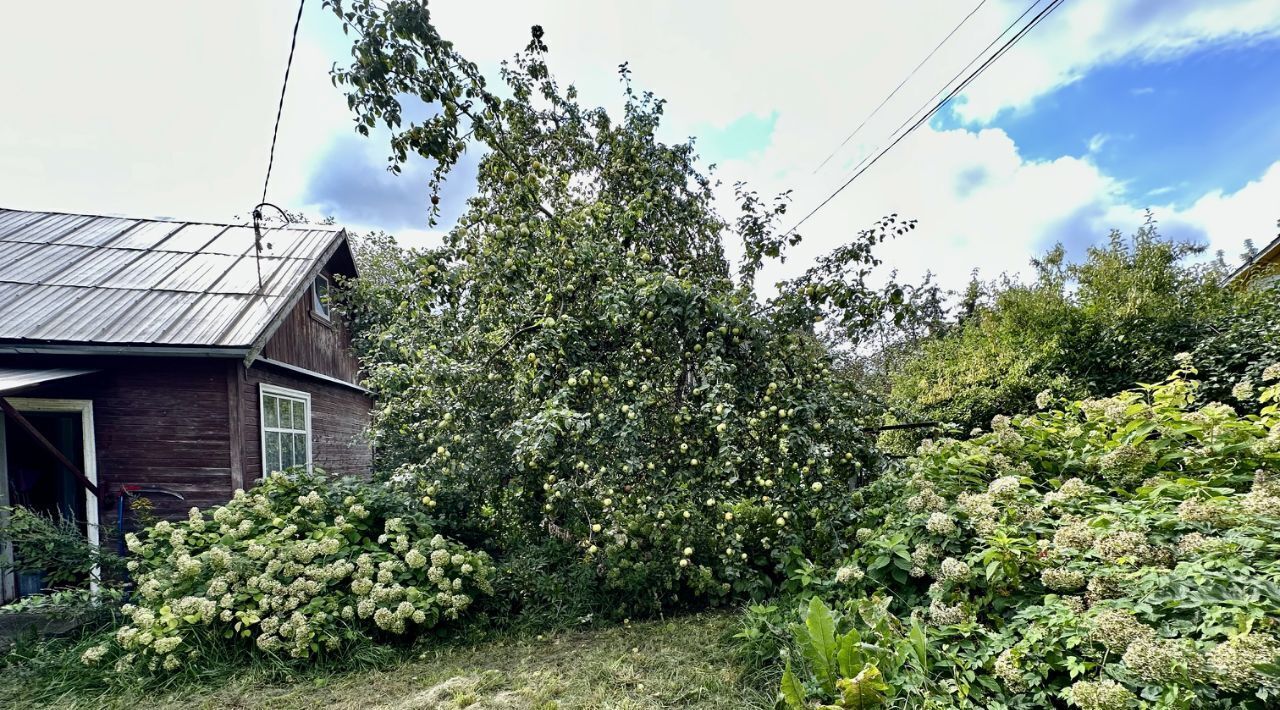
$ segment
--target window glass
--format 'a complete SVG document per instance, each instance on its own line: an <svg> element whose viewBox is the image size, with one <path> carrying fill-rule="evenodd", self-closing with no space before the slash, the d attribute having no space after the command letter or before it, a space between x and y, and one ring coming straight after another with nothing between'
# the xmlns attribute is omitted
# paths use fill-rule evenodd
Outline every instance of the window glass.
<svg viewBox="0 0 1280 710"><path fill-rule="evenodd" d="M330 284L328 278L322 275L317 275L313 283L313 308L316 314L326 319L330 318Z"/></svg>
<svg viewBox="0 0 1280 710"><path fill-rule="evenodd" d="M280 440L280 464L282 468L287 468L294 464L293 440L291 435L279 434Z"/></svg>
<svg viewBox="0 0 1280 710"><path fill-rule="evenodd" d="M266 446L266 453L264 459L264 470L269 471L280 470L280 448L279 444L280 434L277 432L267 432L265 436Z"/></svg>
<svg viewBox="0 0 1280 710"><path fill-rule="evenodd" d="M307 409L310 403L302 392L295 396L275 391L264 390L261 394L263 443L263 462L264 474L284 470L296 466L309 466L309 447L310 435Z"/></svg>

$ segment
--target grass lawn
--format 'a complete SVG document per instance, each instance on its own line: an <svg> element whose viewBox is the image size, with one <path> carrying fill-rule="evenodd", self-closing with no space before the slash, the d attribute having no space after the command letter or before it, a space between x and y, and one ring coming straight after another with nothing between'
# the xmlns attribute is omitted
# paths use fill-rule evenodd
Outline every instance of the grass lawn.
<svg viewBox="0 0 1280 710"><path fill-rule="evenodd" d="M735 615L706 614L602 629L566 632L537 639L518 639L427 651L420 658L377 670L298 678L290 683L264 682L251 671L203 685L190 685L162 693L135 691L66 695L48 704L63 708L115 707L142 708L356 708L367 710L430 708L770 708L771 700L749 686L725 639L737 628ZM4 687L10 682L0 679L0 707L33 707L21 687Z"/></svg>

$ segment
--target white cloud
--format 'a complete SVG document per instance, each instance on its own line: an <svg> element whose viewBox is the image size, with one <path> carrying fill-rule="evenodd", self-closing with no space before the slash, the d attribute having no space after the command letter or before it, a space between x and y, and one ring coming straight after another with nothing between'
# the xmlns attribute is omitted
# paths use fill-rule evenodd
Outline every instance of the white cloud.
<svg viewBox="0 0 1280 710"><path fill-rule="evenodd" d="M1230 263L1235 263L1242 250L1244 239L1249 238L1259 247L1273 240L1280 231L1277 221L1280 217L1280 160L1276 160L1259 179L1252 181L1233 193L1227 193L1217 190L1203 196L1184 211L1166 210L1170 215L1167 221L1185 224L1202 230L1207 236L1210 251L1222 250Z"/></svg>
<svg viewBox="0 0 1280 710"><path fill-rule="evenodd" d="M146 215L225 219L246 212L259 198L294 10L289 3L262 3L242 0L213 4L161 3L17 3L7 5L0 29L0 93L6 105L0 120L0 192L7 206ZM276 168L286 174L291 168L280 153Z"/></svg>
<svg viewBox="0 0 1280 710"><path fill-rule="evenodd" d="M833 248L880 217L891 213L920 221L917 230L887 243L879 252L888 266L899 269L902 276L914 280L931 270L946 287L961 288L972 269L980 267L986 277L1026 270L1030 255L1047 246L1060 228L1082 222L1095 230L1092 216L1102 217L1119 196L1121 185L1088 161L1068 156L1051 161L1024 160L1007 134L995 128L974 132L961 129L938 131L924 127L800 229L805 239L788 264L767 270L763 282L797 274L812 258ZM802 177L797 170L783 175L778 185ZM810 179L803 187L813 191L821 180ZM1084 236L1097 239L1108 232L1104 229ZM726 168L748 170L732 164Z"/></svg>
<svg viewBox="0 0 1280 710"><path fill-rule="evenodd" d="M701 127L723 128L744 115L777 116L769 146L723 162L717 174L727 186L744 179L765 194L795 188L794 217L806 213L845 179L856 161L872 151L1023 8L1027 0L989 2L821 172L816 167L924 55L972 9L972 3L867 3L795 2L784 7L762 0L592 2L470 0L430 4L442 33L488 72L527 43L530 24L544 25L556 75L579 86L587 103L618 107L617 64L629 60L637 85L667 99L667 139L681 139ZM212 6L155 0L111 5L83 0L58 7L29 2L10 9L0 30L0 66L26 68L0 76L7 111L0 118L0 195L7 206L217 219L243 214L258 198L294 10L294 4L232 0ZM926 126L902 143L809 223L792 263L769 270L762 283L789 273L887 212L921 220L919 230L882 250L888 264L913 277L932 269L949 285L959 286L975 266L988 275L1018 270L1051 239L1103 237L1111 226L1130 231L1141 221L1140 211L1122 201L1119 178L1102 173L1088 157L1029 162L1002 130L934 130ZM1006 108L1026 108L1038 97L1105 63L1170 57L1211 42L1252 42L1280 28L1280 4L1272 0L1170 1L1072 0L972 86L962 112L977 121ZM328 66L347 59L347 42L319 4L309 4L295 60L273 180L272 200L302 208L310 179L318 170L342 171L348 166L321 163L351 127L342 94L329 85ZM1202 230L1232 255L1245 236L1265 237L1276 216L1273 196L1280 185L1274 170L1236 194L1210 194L1182 212L1160 210L1161 220ZM43 34L29 30L57 21L56 51ZM414 229L406 241L431 244L437 233ZM385 143L367 142L374 164L385 156Z"/></svg>

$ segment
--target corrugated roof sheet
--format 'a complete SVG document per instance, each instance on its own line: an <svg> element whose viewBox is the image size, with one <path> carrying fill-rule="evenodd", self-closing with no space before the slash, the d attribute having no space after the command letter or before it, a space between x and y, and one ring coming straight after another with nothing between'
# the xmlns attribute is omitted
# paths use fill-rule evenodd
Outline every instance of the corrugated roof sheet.
<svg viewBox="0 0 1280 710"><path fill-rule="evenodd" d="M48 368L0 368L0 395L6 394L42 383L91 373L98 371L91 369Z"/></svg>
<svg viewBox="0 0 1280 710"><path fill-rule="evenodd" d="M250 348L301 287L345 237L341 230L330 226L299 224L269 228L263 240L271 246L257 255L252 226L137 219L0 209L0 340L122 345L151 345Z"/></svg>

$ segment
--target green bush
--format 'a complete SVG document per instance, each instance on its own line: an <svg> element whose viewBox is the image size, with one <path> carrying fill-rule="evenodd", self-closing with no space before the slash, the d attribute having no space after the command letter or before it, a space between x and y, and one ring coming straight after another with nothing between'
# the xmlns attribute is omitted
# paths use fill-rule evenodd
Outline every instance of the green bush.
<svg viewBox="0 0 1280 710"><path fill-rule="evenodd" d="M1267 275L1261 273L1250 286L1237 292L1231 311L1212 324L1203 338L1196 344L1192 354L1199 369L1206 394L1222 401L1235 401L1232 390L1241 383L1255 385L1261 382L1262 371L1266 363L1280 362L1280 280L1266 286L1260 285L1259 278Z"/></svg>
<svg viewBox="0 0 1280 710"><path fill-rule="evenodd" d="M492 564L484 553L473 553L433 532L426 517L378 487L352 479L331 480L319 474L299 473L274 475L207 515L193 508L187 521L158 523L140 536L129 534L127 541L134 558L128 563L136 578L136 594L123 611L129 622L116 631L114 642L87 649L82 659L91 666L116 655L119 669L140 664L151 670L179 668L212 640L273 655L305 658L369 638L415 634L463 616L478 595L491 593Z"/></svg>
<svg viewBox="0 0 1280 710"><path fill-rule="evenodd" d="M1190 350L1228 319L1236 292L1223 286L1224 268L1220 262L1203 263L1193 260L1204 248L1163 239L1151 218L1129 239L1114 231L1106 243L1089 249L1084 259L1072 264L1060 245L1035 262L1036 278L1029 284L1008 280L971 286L955 322L922 341L911 355L895 361L890 372L889 407L907 420L949 422L965 433L1003 413L1029 410L1041 391L1068 398L1109 395L1136 383L1157 381L1165 375L1174 353Z"/></svg>
<svg viewBox="0 0 1280 710"><path fill-rule="evenodd" d="M1227 405L1202 402L1193 369L1186 364L1170 380L1107 398L1072 402L1028 416L995 418L991 431L968 441L926 442L901 473L885 483L899 492L886 498L881 520L857 533L863 544L841 570L827 570L816 591L845 613L847 630L868 633L868 621L856 612L865 596L886 600L886 613L925 623L927 658L915 661L893 649L910 641L910 624L873 619L888 659L867 656L840 674L876 665L889 698L915 697L914 705L1036 708L1066 703L1087 709L1138 707L1141 701L1160 707L1272 708L1280 696L1280 412L1280 365L1264 369L1268 384L1251 403L1261 414L1240 416ZM823 666L796 652L791 682L810 694L842 705Z"/></svg>
<svg viewBox="0 0 1280 710"><path fill-rule="evenodd" d="M470 94L489 98L486 119L500 124L480 165L477 193L440 248L389 259L375 239L361 251L373 279L352 282L345 298L369 386L380 394L373 431L381 476L437 516L446 535L493 552L495 560L530 583L505 586L512 613L561 606L574 615L632 616L769 595L793 546L836 560L850 548L848 485L878 460L859 424L866 416L865 400L833 371L833 352L814 332L827 315L849 329L892 311L903 297L866 286L872 244L911 226L892 217L854 238L767 304L758 304L750 283L766 258L799 238L775 230L786 202L769 206L741 190L742 214L730 225L714 209L710 179L698 173L694 147L658 140L664 103L628 87L620 119L582 105L550 77L539 37L503 73L513 98L492 97L457 76ZM407 28L429 28L424 9L395 3L382 12L360 9L361 34L416 46ZM387 63L386 47L360 44L370 61L416 90L441 79ZM735 278L721 239L736 230L749 254ZM378 91L367 83L350 89L358 107Z"/></svg>
<svg viewBox="0 0 1280 710"><path fill-rule="evenodd" d="M13 563L7 563L0 559L0 571L33 572L44 572L45 582L53 591L73 587L86 587L90 581L116 583L123 572L123 561L111 551L109 541L94 546L86 538L78 522L65 518L53 518L22 506L0 507L0 544L9 543L15 545L16 553Z"/></svg>

